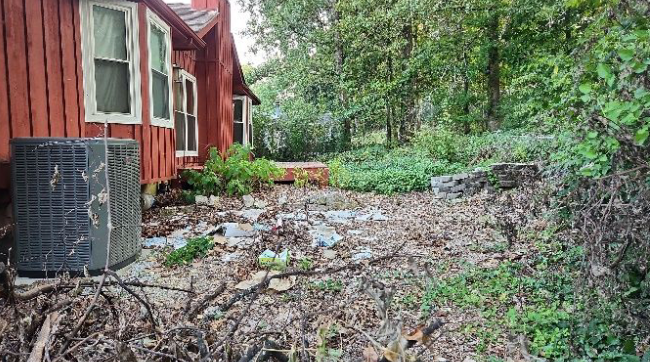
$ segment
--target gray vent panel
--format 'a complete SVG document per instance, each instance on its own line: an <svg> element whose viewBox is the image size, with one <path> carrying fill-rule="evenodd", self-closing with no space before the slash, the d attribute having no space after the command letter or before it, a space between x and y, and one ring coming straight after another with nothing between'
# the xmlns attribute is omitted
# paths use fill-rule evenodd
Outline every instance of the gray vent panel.
<svg viewBox="0 0 650 362"><path fill-rule="evenodd" d="M109 145L108 161L111 209L111 216L113 227L109 262L113 265L137 253L140 247L139 243L141 232L141 211L139 198L140 190L139 186L140 164L137 144L130 145Z"/></svg>
<svg viewBox="0 0 650 362"><path fill-rule="evenodd" d="M67 144L53 149L46 145L15 145L13 150L15 199L17 239L21 241L18 247L18 264L25 270L55 271L59 269L75 269L79 265L87 265L90 261L90 246L88 242L88 221L87 212L88 186L82 174L87 164L86 147L82 144Z"/></svg>
<svg viewBox="0 0 650 362"><path fill-rule="evenodd" d="M110 266L122 265L140 252L141 212L139 199L140 191L140 160L138 142L131 140L108 139L108 155L102 139L46 139L25 138L12 140L12 178L14 206L16 225L16 254L18 270L32 272L83 271L84 267L94 270L101 270L106 263L107 235L107 208L98 201L98 195L104 188L106 168L111 189L110 198L113 229L109 259ZM108 157L108 167L97 167L103 164Z"/></svg>

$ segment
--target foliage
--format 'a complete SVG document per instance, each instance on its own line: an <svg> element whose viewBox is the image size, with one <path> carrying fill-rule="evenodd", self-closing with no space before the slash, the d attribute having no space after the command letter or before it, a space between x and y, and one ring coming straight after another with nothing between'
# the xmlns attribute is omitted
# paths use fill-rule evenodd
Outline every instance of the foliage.
<svg viewBox="0 0 650 362"><path fill-rule="evenodd" d="M431 176L438 175L462 169L462 164L451 164L444 160L439 161L428 159L424 154L412 149L397 149L389 151L382 146L374 146L340 154L328 163L330 170L330 184L341 188L367 192L375 192L385 194L391 194L399 192L420 191L428 189Z"/></svg>
<svg viewBox="0 0 650 362"><path fill-rule="evenodd" d="M206 162L203 169L199 171L190 170L185 172L184 176L195 194L207 195L217 195L224 192L230 195L243 195L248 194L264 185L272 185L274 179L281 176L283 171L271 161L261 158L250 161L250 150L236 143L235 142L226 153L220 154L215 147L210 150L210 157Z"/></svg>
<svg viewBox="0 0 650 362"><path fill-rule="evenodd" d="M573 278L579 274L578 262L582 256L582 248L565 249L546 246L532 265L528 266L518 262L503 262L496 268L484 268L470 267L459 275L432 282L422 299L422 310L427 313L450 303L469 311L476 311L483 321L468 325L464 331L479 338L479 349L486 350L491 345L502 343L498 335L524 335L529 342L530 351L533 355L556 361L579 360L578 356L603 361L641 361L635 354L635 338L621 333L621 329L608 313L611 304L596 312L588 310L581 295L575 289Z"/></svg>
<svg viewBox="0 0 650 362"><path fill-rule="evenodd" d="M499 162L526 162L544 160L557 143L554 138L523 135L513 132L467 136L456 134L448 130L424 128L414 136L412 145L404 146L390 150L378 145L365 147L335 155L328 163L330 171L330 182L333 186L360 191L388 194L400 192L422 191L430 188L430 177L456 173Z"/></svg>
<svg viewBox="0 0 650 362"><path fill-rule="evenodd" d="M333 292L337 293L342 291L344 287L343 282L339 280L329 278L327 279L311 283L311 288L322 291Z"/></svg>
<svg viewBox="0 0 650 362"><path fill-rule="evenodd" d="M214 244L213 239L209 237L196 237L188 240L186 245L175 250L166 255L164 265L169 267L189 264L197 258L203 257L213 248Z"/></svg>
<svg viewBox="0 0 650 362"><path fill-rule="evenodd" d="M294 186L298 188L303 188L309 185L309 175L308 171L302 168L298 167L297 167L293 169L294 181Z"/></svg>

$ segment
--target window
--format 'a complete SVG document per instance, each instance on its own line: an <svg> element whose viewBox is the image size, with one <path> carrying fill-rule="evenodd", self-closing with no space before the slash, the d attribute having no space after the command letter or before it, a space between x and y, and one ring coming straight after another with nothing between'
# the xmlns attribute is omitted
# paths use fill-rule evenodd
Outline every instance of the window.
<svg viewBox="0 0 650 362"><path fill-rule="evenodd" d="M172 80L172 74L170 70L171 60L171 39L169 26L162 21L154 13L149 12L149 22L148 37L149 41L150 87L151 111L153 125L158 126L172 128L174 124L171 117L170 110L170 100L172 96L171 84Z"/></svg>
<svg viewBox="0 0 650 362"><path fill-rule="evenodd" d="M176 135L176 157L191 156L198 156L198 128L196 114L197 116L197 105L196 101L197 93L196 79L186 71L178 69L176 78L174 82L174 116Z"/></svg>
<svg viewBox="0 0 650 362"><path fill-rule="evenodd" d="M234 96L233 99L233 141L241 144L245 146L253 146L253 131L251 119L252 100L245 96Z"/></svg>
<svg viewBox="0 0 650 362"><path fill-rule="evenodd" d="M84 1L81 5L83 62L86 115L86 122L128 123L127 124L141 123L140 110L140 83L137 26L137 4L124 1L106 2Z"/></svg>
<svg viewBox="0 0 650 362"><path fill-rule="evenodd" d="M244 125L244 98L236 98L233 100L234 106L233 137L234 142L239 142L242 146L246 144Z"/></svg>

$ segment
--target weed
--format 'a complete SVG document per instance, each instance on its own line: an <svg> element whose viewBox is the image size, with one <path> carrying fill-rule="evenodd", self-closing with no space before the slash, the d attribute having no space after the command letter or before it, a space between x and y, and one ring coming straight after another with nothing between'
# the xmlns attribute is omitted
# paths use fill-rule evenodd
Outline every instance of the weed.
<svg viewBox="0 0 650 362"><path fill-rule="evenodd" d="M189 239L186 245L173 251L166 255L164 265L169 267L188 264L192 262L195 258L203 257L213 248L214 244L213 239L209 237L198 237L196 238Z"/></svg>
<svg viewBox="0 0 650 362"><path fill-rule="evenodd" d="M298 188L304 188L308 186L309 182L309 175L308 171L302 168L298 167L297 167L293 169L294 181L294 186Z"/></svg>
<svg viewBox="0 0 650 362"><path fill-rule="evenodd" d="M298 261L298 265L301 270L308 271L312 269L313 265L313 261L311 259L304 257L306 258L302 258Z"/></svg>
<svg viewBox="0 0 650 362"><path fill-rule="evenodd" d="M183 173L189 185L193 187L193 193L207 196L220 194L224 192L230 195L243 195L251 193L255 188L259 188L263 185L271 185L274 179L281 176L284 171L279 168L271 161L262 158L251 161L249 149L235 143L229 149L226 153L219 153L216 148L210 148L210 157L206 162L202 171L189 170Z"/></svg>
<svg viewBox="0 0 650 362"><path fill-rule="evenodd" d="M330 279L323 280L316 282L311 283L311 288L314 289L322 291L333 292L337 292L337 293L342 291L344 286L342 282L338 280L335 280L330 278Z"/></svg>

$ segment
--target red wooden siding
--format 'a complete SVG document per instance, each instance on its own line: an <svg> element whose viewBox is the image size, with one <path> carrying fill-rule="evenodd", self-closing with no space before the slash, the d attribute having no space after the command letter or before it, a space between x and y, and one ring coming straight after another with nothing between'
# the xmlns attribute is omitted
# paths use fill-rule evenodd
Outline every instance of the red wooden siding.
<svg viewBox="0 0 650 362"><path fill-rule="evenodd" d="M202 37L207 45L205 49L193 53L187 52L174 52L174 62L192 74L197 78L198 97L198 112L197 116L199 131L199 156L177 158L178 168L196 168L202 166L208 156L210 147L216 147L222 152L227 150L233 142L233 106L232 102L233 66L232 41L230 29L230 6L228 0L207 0L198 7L217 7L219 12L218 23Z"/></svg>
<svg viewBox="0 0 650 362"><path fill-rule="evenodd" d="M84 129L84 112L82 99L83 95L80 69L80 29L78 25L78 0L2 0L0 4L0 16L5 27L0 27L0 110L0 189L9 187L10 138L18 137L78 137Z"/></svg>
<svg viewBox="0 0 650 362"><path fill-rule="evenodd" d="M104 137L104 124L85 123L81 37L80 0L0 0L0 189L9 187L10 139L18 137ZM207 46L200 50L173 51L173 63L197 77L197 124L199 128L199 157L175 158L175 133L173 129L151 126L150 117L147 2L138 2L142 112L142 124L136 125L109 124L105 136L136 139L141 145L141 183L148 183L169 180L177 176L177 169L197 167L203 164L211 146L225 152L233 141L233 108L232 104L233 70L233 47L230 29L230 6L228 0L204 0L204 6L217 7L219 12L217 24L202 37Z"/></svg>

